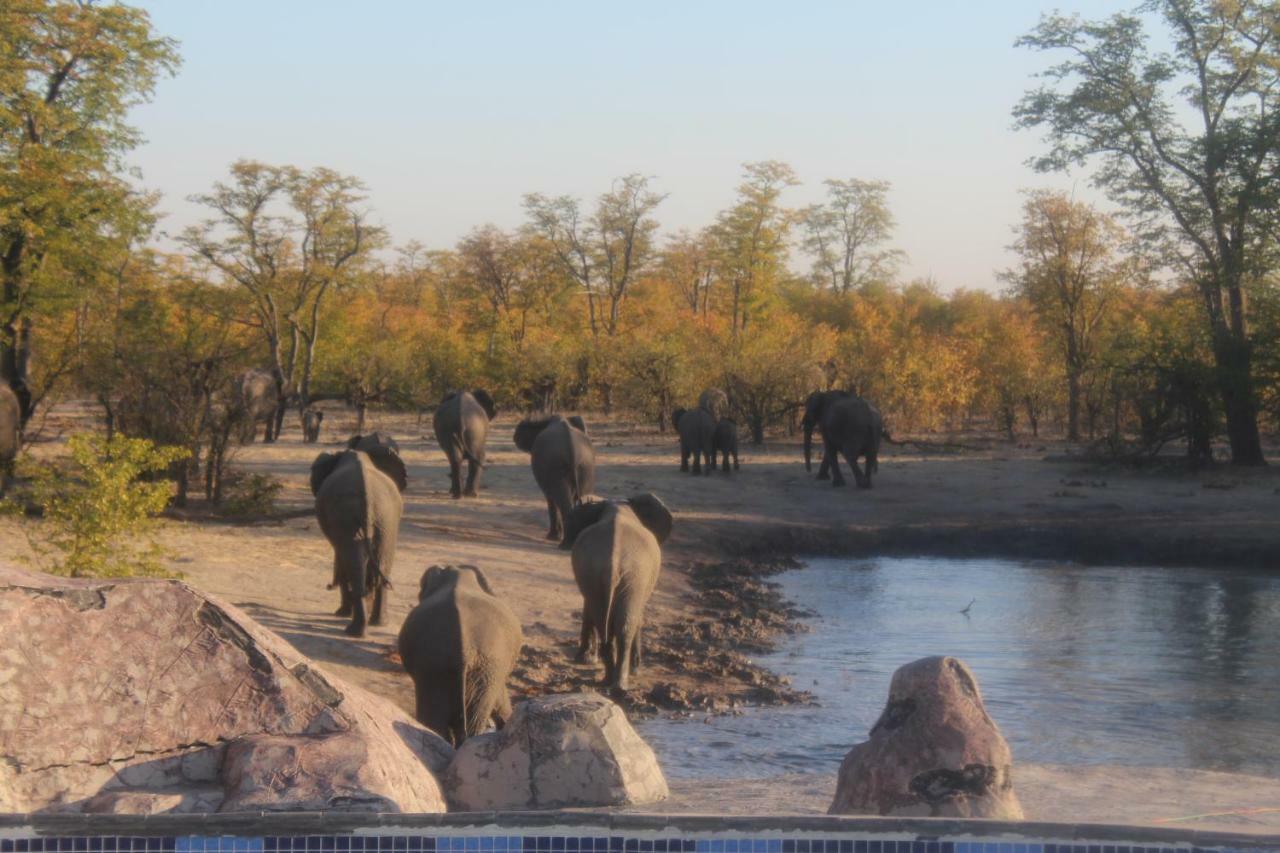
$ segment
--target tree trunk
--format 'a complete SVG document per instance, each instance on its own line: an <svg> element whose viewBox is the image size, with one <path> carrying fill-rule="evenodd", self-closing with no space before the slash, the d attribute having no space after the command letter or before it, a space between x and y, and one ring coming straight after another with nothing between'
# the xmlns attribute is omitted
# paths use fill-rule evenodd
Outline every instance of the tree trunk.
<svg viewBox="0 0 1280 853"><path fill-rule="evenodd" d="M1080 377L1078 371L1069 368L1068 373L1068 440L1074 442L1080 441L1079 417L1081 400Z"/></svg>
<svg viewBox="0 0 1280 853"><path fill-rule="evenodd" d="M1258 412L1253 392L1250 345L1228 336L1224 331L1215 336L1216 377L1223 403L1233 465L1246 466L1261 466L1266 464L1263 453L1257 420Z"/></svg>

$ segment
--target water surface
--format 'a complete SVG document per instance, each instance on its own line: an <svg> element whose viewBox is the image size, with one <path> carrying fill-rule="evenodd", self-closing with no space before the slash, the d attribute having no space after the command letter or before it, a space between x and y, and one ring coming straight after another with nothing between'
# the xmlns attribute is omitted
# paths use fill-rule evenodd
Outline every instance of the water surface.
<svg viewBox="0 0 1280 853"><path fill-rule="evenodd" d="M778 578L790 600L814 612L811 632L784 641L777 652L758 660L816 695L821 707L753 709L738 717L647 721L638 726L671 778L765 777L792 772L833 772L851 745L863 740L884 706L891 674L898 666L928 655L949 654L963 659L975 672L988 709L1010 742L1016 762L1164 766L1280 776L1280 574L1265 571L1090 567L1027 561L881 558L868 560L816 559ZM958 612L976 598L967 615Z"/></svg>

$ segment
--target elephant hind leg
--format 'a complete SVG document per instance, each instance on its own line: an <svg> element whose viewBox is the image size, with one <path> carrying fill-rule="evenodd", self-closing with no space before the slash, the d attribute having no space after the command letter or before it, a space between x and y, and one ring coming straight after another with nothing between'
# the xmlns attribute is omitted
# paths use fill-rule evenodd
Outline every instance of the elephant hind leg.
<svg viewBox="0 0 1280 853"><path fill-rule="evenodd" d="M550 524L547 536L547 540L558 541L563 538L563 521L572 510L574 506L573 491L569 483L565 480L560 480L550 487L546 494L550 518Z"/></svg>
<svg viewBox="0 0 1280 853"><path fill-rule="evenodd" d="M689 461L690 453L688 449L682 445L681 452L681 464L680 468L681 472L688 472L690 468Z"/></svg>
<svg viewBox="0 0 1280 853"><path fill-rule="evenodd" d="M582 626L581 630L579 648L575 659L582 663L593 663L597 660L593 644L595 629L587 608L584 603L582 614Z"/></svg>
<svg viewBox="0 0 1280 853"><path fill-rule="evenodd" d="M451 694L453 692L448 683L450 679L437 672L429 672L414 676L416 705L415 717L419 722L445 739L449 739L451 732L451 721L453 714Z"/></svg>
<svg viewBox="0 0 1280 853"><path fill-rule="evenodd" d="M476 497L478 493L478 482L483 462L483 456L473 457L469 455L467 458L468 468L468 472L466 484L462 495L469 497Z"/></svg>

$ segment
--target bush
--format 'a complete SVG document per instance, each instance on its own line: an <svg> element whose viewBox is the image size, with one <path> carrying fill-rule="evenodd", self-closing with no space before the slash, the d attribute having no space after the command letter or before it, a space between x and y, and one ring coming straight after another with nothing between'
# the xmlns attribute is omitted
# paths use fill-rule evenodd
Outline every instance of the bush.
<svg viewBox="0 0 1280 853"><path fill-rule="evenodd" d="M28 533L32 548L40 558L49 558L42 568L50 573L73 577L174 576L159 563L164 551L147 533L155 526L154 517L166 508L172 494L172 485L167 479L147 480L168 471L171 464L188 456L187 450L175 447L158 447L148 440L116 435L109 439L91 434L75 434L69 439L70 471L48 463L31 466L32 494L43 510L44 521L38 527L39 537Z"/></svg>
<svg viewBox="0 0 1280 853"><path fill-rule="evenodd" d="M238 517L260 517L269 515L274 511L276 498L283 488L283 483L267 474L246 474L235 472L224 479L225 495L219 510L224 515Z"/></svg>

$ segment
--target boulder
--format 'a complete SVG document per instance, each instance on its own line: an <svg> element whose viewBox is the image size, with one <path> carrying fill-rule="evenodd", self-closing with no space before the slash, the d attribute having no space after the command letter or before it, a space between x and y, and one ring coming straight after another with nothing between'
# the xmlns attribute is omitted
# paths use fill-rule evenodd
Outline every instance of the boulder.
<svg viewBox="0 0 1280 853"><path fill-rule="evenodd" d="M893 675L887 705L870 733L868 741L852 747L840 766L836 795L828 813L980 818L1021 821L1023 813L1011 783L1011 749L987 713L974 675L962 661L951 657L929 657L901 667Z"/></svg>
<svg viewBox="0 0 1280 853"><path fill-rule="evenodd" d="M323 672L289 645L234 607L178 581L131 579L74 580L25 571L0 563L0 729L0 812L186 813L215 811L331 809L424 812L442 812L446 806L434 773L447 767L453 755L448 744L390 703Z"/></svg>
<svg viewBox="0 0 1280 853"><path fill-rule="evenodd" d="M546 809L573 807L641 805L661 801L668 796L668 787L651 748L637 735L620 707L598 694L569 694L532 699L519 705L503 729L469 738L460 746L443 779L451 807L463 810Z"/></svg>

